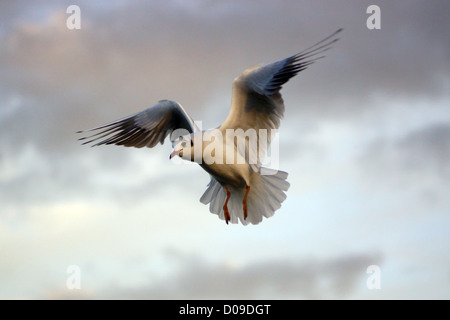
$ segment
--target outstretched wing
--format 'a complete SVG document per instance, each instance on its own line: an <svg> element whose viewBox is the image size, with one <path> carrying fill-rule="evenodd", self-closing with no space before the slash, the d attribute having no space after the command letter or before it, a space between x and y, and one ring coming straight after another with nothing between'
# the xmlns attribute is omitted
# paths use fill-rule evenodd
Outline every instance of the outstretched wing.
<svg viewBox="0 0 450 320"><path fill-rule="evenodd" d="M233 81L233 87L231 108L227 118L219 128L224 132L228 129L247 131L249 129L255 129L259 139L259 129L279 129L280 121L283 117L285 107L280 92L283 84L313 63L319 59L324 57L319 55L332 47L330 46L338 40L335 36L343 29L339 29L331 35L305 50L288 58L263 66L258 66L247 69L238 77ZM271 134L267 133L267 143L270 143Z"/></svg>
<svg viewBox="0 0 450 320"><path fill-rule="evenodd" d="M182 106L175 101L165 100L161 100L155 105L133 115L93 129L85 131L80 131L77 133L94 133L79 139L85 144L93 143L92 146L107 145L112 144L138 148L145 147L152 148L159 143L163 144L165 138L175 130L180 129L186 130L190 133L199 130L192 119Z"/></svg>

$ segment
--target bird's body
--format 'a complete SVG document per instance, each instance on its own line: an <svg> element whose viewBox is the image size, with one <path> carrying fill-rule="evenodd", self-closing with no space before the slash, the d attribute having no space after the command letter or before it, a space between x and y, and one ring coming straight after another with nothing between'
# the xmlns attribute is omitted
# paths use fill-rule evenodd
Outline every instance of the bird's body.
<svg viewBox="0 0 450 320"><path fill-rule="evenodd" d="M201 131L181 105L175 101L161 100L155 105L131 116L91 130L97 133L80 139L87 139L85 143L98 142L92 145L112 144L137 147L154 147L158 142L162 144L167 136L171 135L174 149L169 158L178 156L186 160L196 162L210 175L211 180L200 201L210 205L210 211L216 214L227 222L247 224L256 224L273 215L285 199L289 185L286 172L261 167L264 157L272 138L272 131L278 129L284 113L284 103L279 91L284 83L318 59L317 55L327 49L338 39L333 38L341 29L333 34L311 47L295 55L264 66L257 66L247 69L233 81L232 103L229 114L223 123L215 129Z"/></svg>
<svg viewBox="0 0 450 320"><path fill-rule="evenodd" d="M205 163L201 163L200 166L221 184L226 186L230 188L237 188L244 187L249 184L250 180L251 170L248 163L242 163L244 164L237 163L231 164L216 163L214 162L210 164Z"/></svg>

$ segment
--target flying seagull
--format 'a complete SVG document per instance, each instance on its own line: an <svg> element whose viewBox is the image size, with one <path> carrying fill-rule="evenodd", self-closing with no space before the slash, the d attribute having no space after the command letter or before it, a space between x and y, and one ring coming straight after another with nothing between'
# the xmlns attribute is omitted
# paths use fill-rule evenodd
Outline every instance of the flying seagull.
<svg viewBox="0 0 450 320"><path fill-rule="evenodd" d="M285 192L289 189L286 172L263 167L262 162L272 137L271 130L278 130L285 108L280 92L283 84L323 56L323 52L330 49L332 44L338 40L337 35L343 29L339 30L310 47L290 57L265 65L259 65L247 69L233 81L231 106L229 114L223 123L215 129L201 130L182 106L177 101L161 100L155 105L135 114L96 128L78 133L84 133L83 144L94 146L114 144L129 147L155 147L158 143L162 144L169 134L173 149L169 159L178 156L185 160L196 162L210 175L210 182L200 200L205 205L209 204L210 211L227 223L258 224L263 218L272 216L286 198Z"/></svg>

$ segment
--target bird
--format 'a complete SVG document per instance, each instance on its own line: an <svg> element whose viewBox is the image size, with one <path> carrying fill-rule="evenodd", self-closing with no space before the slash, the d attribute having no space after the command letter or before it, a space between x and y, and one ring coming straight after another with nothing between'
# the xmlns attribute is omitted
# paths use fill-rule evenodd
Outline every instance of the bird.
<svg viewBox="0 0 450 320"><path fill-rule="evenodd" d="M273 131L277 131L284 116L285 106L280 91L285 83L318 60L324 57L323 53L331 48L334 43L340 39L336 36L342 31L342 27L330 35L299 53L271 63L249 67L232 82L232 97L230 111L224 122L214 129L202 130L179 102L164 99L144 110L126 117L89 130L77 131L84 136L79 139L83 145L87 144L92 146L115 145L140 148L144 147L153 148L159 143L163 144L169 135L173 150L168 159L178 156L184 160L198 163L210 176L210 181L199 202L209 206L210 211L228 224L258 224L265 218L269 218L279 209L286 198L290 184L287 180L288 173L280 170L265 167L262 165L273 136Z"/></svg>

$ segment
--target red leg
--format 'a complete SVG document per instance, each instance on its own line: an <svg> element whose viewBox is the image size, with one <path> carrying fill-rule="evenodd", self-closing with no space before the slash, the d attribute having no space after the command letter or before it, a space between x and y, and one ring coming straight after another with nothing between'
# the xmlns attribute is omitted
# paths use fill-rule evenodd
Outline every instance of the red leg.
<svg viewBox="0 0 450 320"><path fill-rule="evenodd" d="M223 207L225 220L227 224L231 220L229 211L227 207L227 204L231 195L231 194L227 187L224 186L224 188L227 193L227 197L225 203Z"/></svg>
<svg viewBox="0 0 450 320"><path fill-rule="evenodd" d="M248 215L247 210L247 198L250 188L250 186L246 186L246 190L243 201L243 207L244 215L244 219L246 219Z"/></svg>

